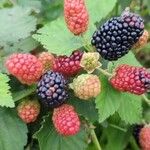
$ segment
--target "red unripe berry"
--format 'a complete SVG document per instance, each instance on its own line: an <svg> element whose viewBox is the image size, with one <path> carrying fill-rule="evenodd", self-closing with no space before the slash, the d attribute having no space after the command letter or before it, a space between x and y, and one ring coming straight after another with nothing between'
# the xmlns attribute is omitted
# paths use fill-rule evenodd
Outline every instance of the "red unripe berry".
<svg viewBox="0 0 150 150"><path fill-rule="evenodd" d="M110 83L111 83L113 87L120 91L133 93L139 95L140 95L150 90L150 74L146 69L142 67L138 67L126 65L121 65L115 69L115 75L110 79Z"/></svg>
<svg viewBox="0 0 150 150"><path fill-rule="evenodd" d="M59 134L63 135L64 136L69 136L74 135L78 133L80 129L80 121L78 116L74 109L74 107L70 105L66 104L63 105L59 107L54 109L53 116L52 118L54 126Z"/></svg>
<svg viewBox="0 0 150 150"><path fill-rule="evenodd" d="M17 54L13 54L7 59L6 64L6 68L8 69L9 73L13 75L18 79L19 79L21 83L30 85L31 84L32 84L38 81L40 77L42 74L43 67L41 62L33 55L32 54L28 54L16 53Z"/></svg>
<svg viewBox="0 0 150 150"><path fill-rule="evenodd" d="M54 71L58 72L62 74L66 77L70 77L75 75L79 73L81 69L80 63L81 57L82 59L83 52L76 50L78 51L74 51L69 57L65 56L59 56L55 59L54 63L53 70Z"/></svg>
<svg viewBox="0 0 150 150"><path fill-rule="evenodd" d="M22 102L18 105L17 109L19 117L26 123L30 123L35 121L37 118L40 112L40 106L38 102L36 101L31 101L27 100Z"/></svg>
<svg viewBox="0 0 150 150"><path fill-rule="evenodd" d="M143 150L150 150L150 126L148 125L144 127L143 127L140 132L139 137L139 142L142 149Z"/></svg>
<svg viewBox="0 0 150 150"><path fill-rule="evenodd" d="M65 0L64 3L64 15L67 26L70 31L76 35L82 34L83 33L87 30L88 26L89 18L88 12L86 8L84 0Z"/></svg>

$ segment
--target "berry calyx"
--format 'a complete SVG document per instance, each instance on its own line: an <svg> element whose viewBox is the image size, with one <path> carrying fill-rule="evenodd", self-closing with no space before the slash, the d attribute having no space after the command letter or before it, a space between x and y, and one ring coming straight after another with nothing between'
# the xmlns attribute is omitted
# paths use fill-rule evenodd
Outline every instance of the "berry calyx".
<svg viewBox="0 0 150 150"><path fill-rule="evenodd" d="M84 74L80 75L76 78L74 79L72 84L70 84L70 86L74 91L76 96L81 99L86 100L87 100L91 98L95 97L100 93L101 89L101 84L99 79L96 75L88 74Z"/></svg>
<svg viewBox="0 0 150 150"><path fill-rule="evenodd" d="M143 150L150 150L150 125L147 125L143 127L140 132L139 137L139 142L142 149Z"/></svg>
<svg viewBox="0 0 150 150"><path fill-rule="evenodd" d="M8 69L9 73L15 76L21 83L30 85L38 81L42 74L43 67L42 64L34 55L28 54L16 53L18 54L13 54L7 59L6 64L6 68Z"/></svg>
<svg viewBox="0 0 150 150"><path fill-rule="evenodd" d="M37 118L40 112L40 103L39 105L38 101L35 101L27 100L22 102L18 105L17 109L18 115L25 123L31 123L35 121L36 121Z"/></svg>
<svg viewBox="0 0 150 150"><path fill-rule="evenodd" d="M100 67L101 65L99 61L99 53L95 52L87 52L89 53L84 53L81 60L80 65L81 67L89 73L92 73L95 69Z"/></svg>
<svg viewBox="0 0 150 150"><path fill-rule="evenodd" d="M55 59L53 69L53 71L58 72L62 74L66 77L69 77L74 76L79 73L81 69L80 63L81 57L82 59L83 52L82 52L78 50L74 51L69 57L65 56L59 56Z"/></svg>
<svg viewBox="0 0 150 150"><path fill-rule="evenodd" d="M57 72L49 71L47 71L41 78L38 84L37 89L37 93L40 99L46 106L50 108L54 108L59 106L63 104L67 99L68 98L67 87L67 82L63 75Z"/></svg>
<svg viewBox="0 0 150 150"><path fill-rule="evenodd" d="M112 60L116 60L119 58L120 58L129 52L129 51L138 40L143 33L144 29L144 24L142 18L136 14L132 13L128 12L130 11L126 11L119 17L114 17L109 20L96 31L95 32L93 35L91 43L95 47L97 51L104 59L112 61Z"/></svg>
<svg viewBox="0 0 150 150"><path fill-rule="evenodd" d="M78 133L80 129L80 121L78 115L75 111L73 106L66 104L63 105L59 107L54 109L53 115L52 118L54 126L59 134L63 135L64 136L70 136L74 135Z"/></svg>
<svg viewBox="0 0 150 150"><path fill-rule="evenodd" d="M43 72L45 72L52 69L53 68L54 60L55 59L53 55L51 53L47 52L43 52L38 55L38 60L42 63L43 67Z"/></svg>
<svg viewBox="0 0 150 150"><path fill-rule="evenodd" d="M66 23L68 28L73 34L78 35L84 33L87 29L88 27L89 17L85 4L84 0L65 0L64 3L64 15Z"/></svg>
<svg viewBox="0 0 150 150"><path fill-rule="evenodd" d="M116 68L115 73L115 74L110 80L111 85L116 89L123 92L129 92L135 94L140 95L150 90L150 74L145 68L141 67L130 66L125 64L124 65L120 65L120 66Z"/></svg>

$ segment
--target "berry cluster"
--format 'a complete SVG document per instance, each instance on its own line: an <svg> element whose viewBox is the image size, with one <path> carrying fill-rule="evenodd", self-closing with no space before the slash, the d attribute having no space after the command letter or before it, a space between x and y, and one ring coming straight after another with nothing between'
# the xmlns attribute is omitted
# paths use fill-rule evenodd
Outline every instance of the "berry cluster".
<svg viewBox="0 0 150 150"><path fill-rule="evenodd" d="M78 74L81 69L80 63L81 57L82 59L83 52L78 50L76 51L75 51L69 56L71 57L64 56L60 56L55 59L53 69L56 72L58 72L62 74L66 77L74 76L74 75Z"/></svg>
<svg viewBox="0 0 150 150"><path fill-rule="evenodd" d="M115 71L115 75L110 79L110 83L111 83L113 87L120 91L133 93L139 95L140 95L150 90L150 74L145 68L141 67L137 67L126 65L120 65Z"/></svg>
<svg viewBox="0 0 150 150"><path fill-rule="evenodd" d="M103 25L93 34L92 41L92 45L96 47L97 52L99 52L101 56L105 59L112 61L112 60L116 60L121 57L128 53L128 52L132 47L138 40L142 34L144 29L144 26L143 21L139 15L126 11L119 17L114 17L109 20Z"/></svg>
<svg viewBox="0 0 150 150"><path fill-rule="evenodd" d="M73 106L66 104L69 96L69 87L73 90L74 94L80 99L85 100L89 100L98 96L101 91L101 82L99 78L96 74L98 70L106 74L105 70L101 69L100 54L104 59L111 60L116 60L127 54L132 47L138 45L143 40L146 44L147 39L142 37L149 37L144 29L143 19L136 14L125 11L121 16L110 19L93 34L92 40L92 44L96 49L97 52L92 52L84 53L80 50L76 50L69 56L57 56L47 52L40 53L37 57L31 54L24 54L20 53L11 55L6 62L6 66L9 73L15 76L21 83L29 85L37 83L37 94L40 101L49 109L53 109L52 121L57 132L64 136L76 135L80 130L80 120L78 115ZM145 68L141 67L130 66L126 64L117 67L110 79L110 84L116 89L123 92L128 92L140 95L150 90L150 73ZM85 5L84 0L65 0L64 5L64 12L66 24L70 31L76 35L84 34L88 27L88 13ZM26 123L31 123L36 120L40 112L40 105L36 100L31 101L25 100L18 105L17 109L19 117ZM141 128L135 131L135 133L143 150L150 150L150 142L146 139L150 139L150 128L148 127ZM91 47L90 45L86 45L85 48ZM83 71L88 73L81 74ZM75 75L76 77L72 79ZM111 73L107 73L107 75Z"/></svg>

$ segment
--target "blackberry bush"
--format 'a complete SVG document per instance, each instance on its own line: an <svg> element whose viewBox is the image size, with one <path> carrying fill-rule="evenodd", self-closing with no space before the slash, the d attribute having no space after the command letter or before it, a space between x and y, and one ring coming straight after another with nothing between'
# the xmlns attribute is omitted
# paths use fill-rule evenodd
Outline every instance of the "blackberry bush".
<svg viewBox="0 0 150 150"><path fill-rule="evenodd" d="M113 0L105 1L107 0L43 0L2 0L0 3L0 100L0 150L21 150L25 149L38 150L139 150L150 150L150 130L149 126L150 122L150 102L149 98L150 86L150 74L149 65L147 68L139 62L134 55L139 55L138 51L149 53L149 18L148 1L140 0L140 6L138 0L119 1ZM132 11L128 10L129 6Z"/></svg>

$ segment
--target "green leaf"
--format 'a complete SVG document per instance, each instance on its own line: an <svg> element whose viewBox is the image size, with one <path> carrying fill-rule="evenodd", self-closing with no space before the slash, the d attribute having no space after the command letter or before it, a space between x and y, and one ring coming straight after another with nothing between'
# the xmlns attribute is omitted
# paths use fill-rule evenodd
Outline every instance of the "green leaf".
<svg viewBox="0 0 150 150"><path fill-rule="evenodd" d="M14 104L14 102L11 95L10 90L10 86L8 85L9 79L7 75L0 73L0 106L12 107L16 106Z"/></svg>
<svg viewBox="0 0 150 150"><path fill-rule="evenodd" d="M114 64L116 66L120 65L121 64L127 64L135 66L142 66L140 64L135 57L135 56L131 51L123 57L119 59L117 60L119 61L115 61Z"/></svg>
<svg viewBox="0 0 150 150"><path fill-rule="evenodd" d="M39 13L41 8L41 1L39 0L17 0L18 5L21 5L19 6L30 8L36 12Z"/></svg>
<svg viewBox="0 0 150 150"><path fill-rule="evenodd" d="M120 106L118 110L118 112L122 120L123 120L128 124L130 124L141 123L142 117L142 103L141 98L142 97L138 96L128 93L122 93L122 98Z"/></svg>
<svg viewBox="0 0 150 150"><path fill-rule="evenodd" d="M124 132L117 129L111 128L113 127L109 127L105 129L105 131L107 138L108 142L105 148L105 150L114 150L115 147L115 150L122 150L126 148L124 147L126 147L128 143L130 138L129 137L131 133L129 132ZM117 141L116 139L117 136Z"/></svg>
<svg viewBox="0 0 150 150"><path fill-rule="evenodd" d="M42 125L41 129L35 134L35 136L38 140L39 142L40 150L82 150L86 149L87 145L86 140L87 136L85 131L82 128L81 130L77 135L68 137L64 137L58 134L55 130L55 129L52 124L51 120L49 116L48 116L46 117L45 117L43 122Z"/></svg>
<svg viewBox="0 0 150 150"><path fill-rule="evenodd" d="M77 111L77 113L81 115L91 122L94 122L98 120L98 113L96 109L95 110L95 105L93 100L86 101L84 100L80 100L79 98L75 97L71 97L68 101L68 103L74 106L76 111Z"/></svg>
<svg viewBox="0 0 150 150"><path fill-rule="evenodd" d="M96 105L97 110L98 108L99 116L99 122L102 122L109 117L109 116L114 114L118 109L120 105L121 101L121 93L113 88L112 87L108 81L107 77L106 77L102 75L101 74L100 81L101 79L102 88L101 92L98 97L97 97L95 101Z"/></svg>
<svg viewBox="0 0 150 150"><path fill-rule="evenodd" d="M20 40L20 39L24 39L30 35L32 31L35 31L36 27L36 18L32 16L30 16L30 12L31 13L29 9L26 9L21 7L15 6L17 7L1 9L0 12L0 19L1 17L0 26L0 44L1 46L5 46L5 45L14 43Z"/></svg>
<svg viewBox="0 0 150 150"><path fill-rule="evenodd" d="M132 1L133 0L118 0L118 2L121 6L122 10L123 10L127 7L129 7Z"/></svg>
<svg viewBox="0 0 150 150"><path fill-rule="evenodd" d="M60 18L56 20L48 24L47 24L42 28L37 31L37 34L34 34L33 37L43 45L49 52L54 53L60 55L70 55L72 51L77 49L81 47L82 47L81 37L75 36L68 30L64 21L64 19Z"/></svg>
<svg viewBox="0 0 150 150"><path fill-rule="evenodd" d="M18 150L23 150L25 145L26 145L27 141L27 127L18 117L14 110L9 109L5 108L0 108L0 149L3 150L13 150L11 149Z"/></svg>
<svg viewBox="0 0 150 150"><path fill-rule="evenodd" d="M93 23L101 21L101 19L105 18L113 9L116 4L117 0L106 0L108 1L104 0L93 0L95 1L90 0L86 0L86 2L88 9L90 17L90 22L94 22Z"/></svg>

